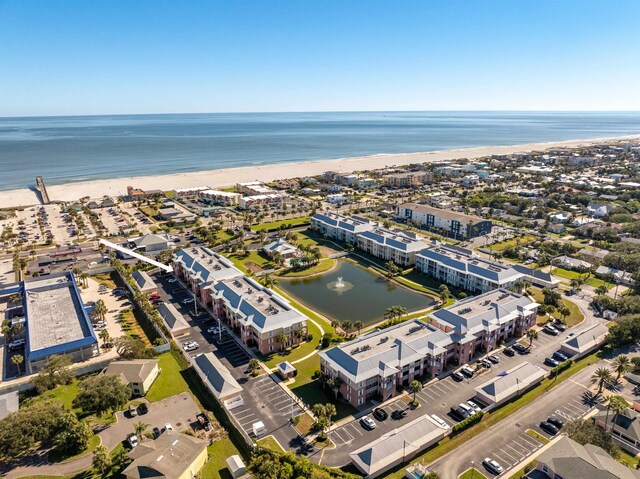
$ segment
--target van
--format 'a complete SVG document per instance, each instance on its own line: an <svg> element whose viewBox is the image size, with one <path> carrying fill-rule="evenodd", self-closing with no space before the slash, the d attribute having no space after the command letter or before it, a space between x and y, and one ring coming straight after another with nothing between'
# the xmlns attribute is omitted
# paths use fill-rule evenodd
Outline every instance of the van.
<svg viewBox="0 0 640 479"><path fill-rule="evenodd" d="M473 415L474 414L474 410L468 405L464 403L460 403L456 409L456 410L460 416L464 417L462 418L467 418Z"/></svg>
<svg viewBox="0 0 640 479"><path fill-rule="evenodd" d="M465 376L469 377L473 377L474 373L474 370L471 368L467 366L465 366L460 369L460 370Z"/></svg>

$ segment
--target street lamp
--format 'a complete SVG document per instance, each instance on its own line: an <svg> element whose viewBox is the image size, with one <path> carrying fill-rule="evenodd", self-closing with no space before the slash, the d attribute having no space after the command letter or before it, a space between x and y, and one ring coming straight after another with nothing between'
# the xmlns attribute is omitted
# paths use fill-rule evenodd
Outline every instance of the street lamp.
<svg viewBox="0 0 640 479"><path fill-rule="evenodd" d="M471 475L471 479L473 479L475 474L475 465L474 461L471 461L471 467L472 471Z"/></svg>

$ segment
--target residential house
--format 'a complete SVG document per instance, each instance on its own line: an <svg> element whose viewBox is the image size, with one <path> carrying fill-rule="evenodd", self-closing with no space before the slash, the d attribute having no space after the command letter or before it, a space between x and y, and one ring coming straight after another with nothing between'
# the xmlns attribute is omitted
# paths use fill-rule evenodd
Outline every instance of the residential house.
<svg viewBox="0 0 640 479"><path fill-rule="evenodd" d="M610 411L604 406L600 406L597 413L592 418L593 422L606 431L610 433L620 447L634 456L640 455L640 414L636 411L630 408L621 413L617 413Z"/></svg>
<svg viewBox="0 0 640 479"><path fill-rule="evenodd" d="M126 360L114 361L104 370L104 374L108 376L119 376L124 383L130 386L134 395L139 396L143 396L147 394L160 372L157 359L139 359L137 360Z"/></svg>
<svg viewBox="0 0 640 479"><path fill-rule="evenodd" d="M280 254L280 257L284 259L290 259L295 257L299 255L299 251L297 247L289 243L283 238L278 238L278 239L262 247L262 251L270 258L273 258L276 253Z"/></svg>

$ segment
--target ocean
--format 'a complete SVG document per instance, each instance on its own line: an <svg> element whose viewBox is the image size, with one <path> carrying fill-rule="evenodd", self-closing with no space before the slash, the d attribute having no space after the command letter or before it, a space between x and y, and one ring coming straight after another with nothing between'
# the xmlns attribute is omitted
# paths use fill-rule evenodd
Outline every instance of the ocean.
<svg viewBox="0 0 640 479"><path fill-rule="evenodd" d="M530 143L640 134L640 112L347 112L323 113L175 114L63 117L0 118L0 191L34 185L37 174L43 176L48 186L86 180L199 171L212 169L392 153L421 152L455 148Z"/></svg>

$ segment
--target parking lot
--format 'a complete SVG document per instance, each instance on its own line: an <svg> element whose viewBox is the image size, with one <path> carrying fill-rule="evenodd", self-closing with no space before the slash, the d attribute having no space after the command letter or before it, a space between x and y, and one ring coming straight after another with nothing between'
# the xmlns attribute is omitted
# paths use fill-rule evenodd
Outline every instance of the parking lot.
<svg viewBox="0 0 640 479"><path fill-rule="evenodd" d="M245 405L231 410L231 414L246 433L253 437L252 424L262 420L267 430L265 435L273 434L283 447L293 447L298 439L298 434L289 422L293 409L293 416L299 415L302 411L287 394L278 383L279 379L266 374L251 379L248 373L248 364L252 356L237 341L234 337L225 330L220 336L207 332L208 328L219 325L217 320L201 306L197 306L198 315L195 313L196 307L194 303L182 304L185 299L192 298L194 295L171 276L153 272L151 276L158 286L158 292L163 300L171 302L191 325L189 333L178 338L180 345L193 341L198 344L198 348L188 353L193 356L212 351L229 370L233 376L245 390L242 395Z"/></svg>

